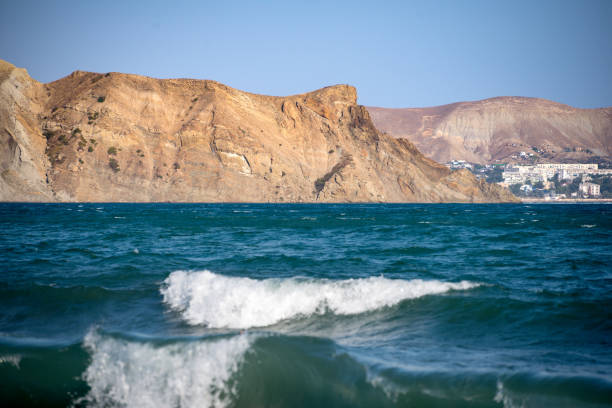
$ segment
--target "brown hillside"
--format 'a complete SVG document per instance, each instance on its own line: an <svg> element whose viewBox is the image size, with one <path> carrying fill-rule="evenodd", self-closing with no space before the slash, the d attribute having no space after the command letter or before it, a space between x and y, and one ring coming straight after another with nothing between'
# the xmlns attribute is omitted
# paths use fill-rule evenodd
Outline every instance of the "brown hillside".
<svg viewBox="0 0 612 408"><path fill-rule="evenodd" d="M424 157L410 142L384 135L376 130L366 109L356 104L356 90L348 85L333 86L305 94L286 97L262 96L239 91L213 81L183 79L163 80L117 73L100 74L78 71L50 84L41 84L29 78L26 72L3 62L0 66L0 128L3 136L0 142L0 199L6 201L162 201L183 202L438 202L447 201L460 202L511 201L516 199L506 190L480 182L467 172L454 172Z"/></svg>
<svg viewBox="0 0 612 408"><path fill-rule="evenodd" d="M475 102L464 102L429 108L392 109L372 107L368 109L377 128L396 137L409 139L427 156L439 162L446 162L453 159L461 159L482 164L510 160L511 156L521 151L530 152L543 161L585 161L597 156L612 157L612 108L592 109L579 109L542 99L517 97L499 97Z"/></svg>

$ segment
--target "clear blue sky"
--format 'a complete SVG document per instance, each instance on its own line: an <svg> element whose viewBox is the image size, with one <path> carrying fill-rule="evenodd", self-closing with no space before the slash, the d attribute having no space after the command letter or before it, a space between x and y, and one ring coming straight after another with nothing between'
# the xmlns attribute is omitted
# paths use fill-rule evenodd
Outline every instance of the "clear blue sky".
<svg viewBox="0 0 612 408"><path fill-rule="evenodd" d="M612 0L578 0L388 1L261 1L257 2L225 1L56 1L0 0L0 58L27 69L36 80L47 82L60 78L77 69L100 72L115 71L165 78L185 77L216 80L242 90L273 95L295 94L338 83L346 83L357 86L360 104L390 107L430 106L503 95L536 96L580 107L612 106Z"/></svg>

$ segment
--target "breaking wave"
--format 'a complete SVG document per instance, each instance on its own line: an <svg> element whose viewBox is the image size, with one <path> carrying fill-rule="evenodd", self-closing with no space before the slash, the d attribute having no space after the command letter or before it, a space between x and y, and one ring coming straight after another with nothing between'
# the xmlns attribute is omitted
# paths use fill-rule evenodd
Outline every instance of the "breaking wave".
<svg viewBox="0 0 612 408"><path fill-rule="evenodd" d="M96 331L92 331L84 338L84 346L91 356L91 362L82 376L90 388L89 392L77 402L89 406L163 407L222 406L229 404L234 392L234 385L231 380L232 375L237 371L244 355L250 345L250 340L247 335L219 338L214 340L168 343L159 345L122 339L100 334Z"/></svg>
<svg viewBox="0 0 612 408"><path fill-rule="evenodd" d="M394 305L404 300L418 298L426 295L439 294L452 290L464 290L476 287L478 283L463 281L455 283L421 279L407 280L373 277L357 279L337 280L306 278L276 278L261 280L239 277L230 277L216 274L206 270L197 272L179 271L172 272L165 280L161 288L164 302L180 314L183 319L192 325L204 325L214 328L243 328L268 326L284 320L329 312L339 315L358 314Z"/></svg>

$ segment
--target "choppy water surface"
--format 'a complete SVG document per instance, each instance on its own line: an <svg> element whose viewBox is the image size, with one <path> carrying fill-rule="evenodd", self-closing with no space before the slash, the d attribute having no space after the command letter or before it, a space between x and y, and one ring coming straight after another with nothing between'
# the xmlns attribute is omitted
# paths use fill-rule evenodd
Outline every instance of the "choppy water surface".
<svg viewBox="0 0 612 408"><path fill-rule="evenodd" d="M362 406L589 407L612 406L612 205L318 205L0 204L0 400L3 406L66 406L235 407Z"/></svg>

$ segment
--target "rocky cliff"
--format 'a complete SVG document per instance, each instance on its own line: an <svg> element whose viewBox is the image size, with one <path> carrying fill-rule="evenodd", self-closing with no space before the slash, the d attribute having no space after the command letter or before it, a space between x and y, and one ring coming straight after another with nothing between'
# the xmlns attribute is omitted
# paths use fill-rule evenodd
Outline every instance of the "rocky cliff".
<svg viewBox="0 0 612 408"><path fill-rule="evenodd" d="M352 86L340 85L290 97L272 97L242 92L213 81L184 79L162 80L127 74L76 72L55 82L42 84L30 78L25 71L2 61L0 65L0 201L76 201L269 202L480 202L515 201L514 197L505 189L476 180L468 171L451 172L445 167L425 157L408 141L381 134L374 126L366 109L356 104L356 91Z"/></svg>
<svg viewBox="0 0 612 408"><path fill-rule="evenodd" d="M412 141L423 154L442 163L454 159L462 159L481 164L508 160L518 152L525 151L545 161L591 161L595 156L612 157L612 108L592 109L579 109L542 99L517 97L499 97L475 102L463 102L438 107L424 108L391 109L372 107L368 109L377 128L394 136Z"/></svg>

